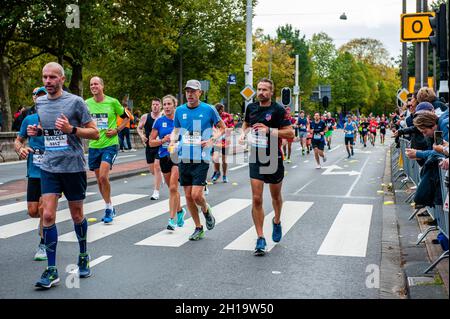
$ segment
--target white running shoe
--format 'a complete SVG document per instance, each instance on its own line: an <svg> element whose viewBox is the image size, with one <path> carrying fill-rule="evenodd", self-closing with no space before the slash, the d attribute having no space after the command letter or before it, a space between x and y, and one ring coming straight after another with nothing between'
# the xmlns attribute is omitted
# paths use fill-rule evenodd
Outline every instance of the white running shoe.
<svg viewBox="0 0 450 319"><path fill-rule="evenodd" d="M316 169L321 169L321 165L319 164L317 164L316 167Z"/></svg>
<svg viewBox="0 0 450 319"><path fill-rule="evenodd" d="M159 198L159 191L155 190L154 191L152 197L151 195L151 200L158 200Z"/></svg>
<svg viewBox="0 0 450 319"><path fill-rule="evenodd" d="M41 244L39 244L38 248L34 257L34 260L37 261L43 261L47 260L47 256L46 252L45 245Z"/></svg>

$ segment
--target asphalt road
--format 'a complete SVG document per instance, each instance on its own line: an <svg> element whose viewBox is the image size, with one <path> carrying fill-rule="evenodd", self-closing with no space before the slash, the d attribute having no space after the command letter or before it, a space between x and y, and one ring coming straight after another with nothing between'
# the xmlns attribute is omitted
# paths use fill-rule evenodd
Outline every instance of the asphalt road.
<svg viewBox="0 0 450 319"><path fill-rule="evenodd" d="M73 276L65 270L77 261L78 245L73 236L73 225L64 211L58 213L58 244L57 263L61 281L60 285L47 291L36 291L34 285L47 263L32 261L38 242L36 224L26 224L28 219L24 210L6 213L6 206L17 202L12 199L0 202L0 271L1 277L0 298L162 298L166 299L179 298L238 298L260 299L265 298L378 298L379 289L372 284L381 260L382 198L378 193L384 171L387 146L363 147L357 142L354 158L347 159L342 131L337 131L334 136L332 150L327 152L326 168L316 169L313 155L302 156L297 143L293 148L292 164L285 163L286 172L282 192L285 201L282 214L283 238L276 246L271 241L270 217L265 221L269 227L265 234L270 250L264 257L255 257L252 252L256 239L251 216L251 193L247 166L241 162L230 165L229 184L219 183L209 186L208 200L218 223L214 229L206 232L205 239L192 243L186 239L194 229L189 223L172 233L165 230L168 217L168 188L163 185L160 201L151 201L149 197L153 189L153 178L148 174L112 181L112 193L118 216L112 225L103 225L100 220L103 215L103 205L96 185L90 186L87 191L93 193L85 200L85 212L89 218L94 217L99 220L90 224L88 249L91 255L92 277L80 280L78 288L71 283ZM270 194L266 185L264 195L264 207L266 216L272 212ZM121 154L123 160L133 160L143 155L143 151ZM67 208L66 202L61 202L59 210ZM128 154L137 156L125 158Z"/></svg>

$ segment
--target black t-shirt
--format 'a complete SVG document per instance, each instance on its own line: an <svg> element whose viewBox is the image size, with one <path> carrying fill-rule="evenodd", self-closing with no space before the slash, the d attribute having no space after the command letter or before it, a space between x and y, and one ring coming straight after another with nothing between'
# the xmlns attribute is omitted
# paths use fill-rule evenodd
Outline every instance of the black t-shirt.
<svg viewBox="0 0 450 319"><path fill-rule="evenodd" d="M324 135L323 135L319 133L324 132L327 125L324 121L320 120L320 121L316 123L314 119L312 122L311 120L310 127L312 131L313 129L313 135L312 139L315 141L321 141L324 139Z"/></svg>
<svg viewBox="0 0 450 319"><path fill-rule="evenodd" d="M291 126L291 123L288 118L289 115L282 106L274 102L268 107L260 106L259 102L248 104L245 114L245 121L248 125L250 127L257 123L261 123L269 127L278 129L287 126ZM274 154L270 154L270 144L272 136L270 134L264 135L260 135L252 129L249 133L249 142L253 152L257 154L256 150L260 148L266 148L266 156L269 156L273 158ZM278 158L281 158L281 139L278 137L277 146L277 154Z"/></svg>
<svg viewBox="0 0 450 319"><path fill-rule="evenodd" d="M146 121L144 125L145 135L147 137L148 141L146 146L151 148L152 149L159 149L159 146L154 147L150 147L149 144L149 139L152 129L153 125L156 120L152 118L151 113L149 113L148 112Z"/></svg>
<svg viewBox="0 0 450 319"><path fill-rule="evenodd" d="M362 127L362 132L364 133L368 132L368 128L370 125L370 123L368 122L363 122L359 125Z"/></svg>
<svg viewBox="0 0 450 319"><path fill-rule="evenodd" d="M380 130L381 130L385 131L387 127L388 124L387 121L380 121L379 126Z"/></svg>

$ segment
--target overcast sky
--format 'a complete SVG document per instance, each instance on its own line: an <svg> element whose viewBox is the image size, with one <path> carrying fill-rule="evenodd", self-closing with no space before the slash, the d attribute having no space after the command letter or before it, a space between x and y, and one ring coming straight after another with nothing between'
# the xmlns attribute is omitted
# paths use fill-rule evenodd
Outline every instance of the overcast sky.
<svg viewBox="0 0 450 319"><path fill-rule="evenodd" d="M402 0L315 0L311 1L301 0L259 0L259 4L255 8L255 15L253 21L253 30L259 27L263 29L265 34L275 35L276 28L281 25L291 24L309 39L315 33L323 31L333 38L336 46L338 47L354 38L368 37L380 40L392 56L397 58L401 53L400 30L400 16L402 12ZM407 12L415 12L416 1L407 0ZM344 12L347 16L347 20L339 20L340 15Z"/></svg>

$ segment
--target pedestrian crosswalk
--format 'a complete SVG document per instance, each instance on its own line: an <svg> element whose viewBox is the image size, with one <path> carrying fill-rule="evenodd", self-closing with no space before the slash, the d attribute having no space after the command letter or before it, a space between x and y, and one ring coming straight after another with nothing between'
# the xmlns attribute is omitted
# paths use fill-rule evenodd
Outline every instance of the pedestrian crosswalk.
<svg viewBox="0 0 450 319"><path fill-rule="evenodd" d="M129 231L133 232L134 227L145 222L157 222L162 230L154 233L145 238L135 235L133 244L143 249L147 246L166 248L182 248L195 228L192 218L186 218L184 227L177 227L175 231L170 231L165 229L166 218L163 223L159 217L165 215L168 219L169 199L142 205L143 199L149 195L135 194L122 194L111 197L115 207L120 206L120 213L111 224L105 224L100 221L88 226L87 242L92 243L109 237L109 242L114 240L113 236L119 233ZM336 212L327 216L330 220L328 232L322 232L327 235L322 238L320 248L315 253L322 256L366 257L372 218L373 205L349 204L343 203ZM13 237L37 230L38 219L27 218L23 215L25 219L5 224L4 216L26 211L26 201L0 206L0 243L4 240L17 240ZM246 217L246 222L251 215L252 199L230 198L211 206L216 220L216 226L213 231L215 233L214 240L221 239L219 234L228 228L220 225L229 223L232 217L237 215ZM289 242L289 234L305 226L304 218L312 211L317 215L317 210L312 209L317 203L310 201L284 201L282 210L281 219L283 230L283 238L281 243ZM234 239L228 239L222 243L218 242L225 251L254 251L256 239L256 231L251 221L243 233L233 235ZM104 200L89 195L86 199L84 206L85 215L100 212L104 209ZM267 243L267 251L271 251L279 244L272 241L272 219L274 215L273 211L265 215L264 226L264 232ZM69 208L63 208L57 212L56 224L72 220ZM59 233L59 242L77 243L75 232L71 231L66 233ZM130 204L137 201L143 206L136 209L136 204ZM186 199L181 196L181 204L186 205ZM203 225L205 225L203 214L199 214Z"/></svg>

